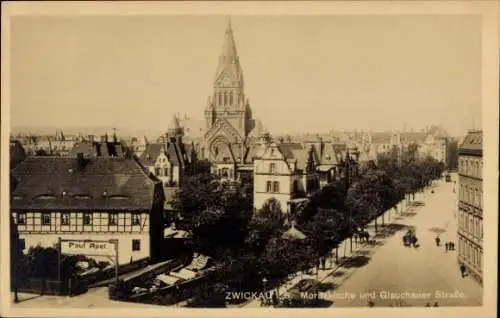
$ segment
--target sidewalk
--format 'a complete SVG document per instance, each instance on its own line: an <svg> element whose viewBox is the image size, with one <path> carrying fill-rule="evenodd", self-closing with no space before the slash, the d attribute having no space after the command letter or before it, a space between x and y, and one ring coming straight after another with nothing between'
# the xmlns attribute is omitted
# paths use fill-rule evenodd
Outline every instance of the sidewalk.
<svg viewBox="0 0 500 318"><path fill-rule="evenodd" d="M379 242L390 238L390 236L386 238L381 238L375 237L375 244L357 242L357 245L353 239L353 250L351 254L349 238L345 239L338 247L339 264L335 264L332 259L332 267L324 270L320 270L316 275L316 269L313 267L309 270L315 274L308 274L301 272L297 272L294 277L283 284L278 289L278 294L283 295L293 286L303 279L314 279L323 284L332 284L337 288L356 271L355 267L349 268L343 267L352 256L363 256L368 253L371 253L380 246ZM398 213L396 214L393 209L386 211L383 215L379 217L378 224L378 234L384 231L391 224L395 224L399 220L405 216L401 215L402 207L406 213L414 211L416 207L408 206L404 203L398 205ZM240 306L242 308L254 308L261 307L261 299L254 299ZM429 194L429 190L426 190L425 193L416 193L414 201L425 200ZM367 229L372 239L375 235L374 230L375 219L367 225ZM383 227L381 222L382 216L385 220ZM333 249L331 254L335 256L335 249ZM344 255L344 247L345 249L345 258ZM335 275L339 273L341 275Z"/></svg>

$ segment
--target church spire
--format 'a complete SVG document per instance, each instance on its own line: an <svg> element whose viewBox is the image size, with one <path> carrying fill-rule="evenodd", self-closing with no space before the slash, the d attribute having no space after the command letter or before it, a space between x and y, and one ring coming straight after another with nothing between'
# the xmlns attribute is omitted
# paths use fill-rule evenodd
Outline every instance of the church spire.
<svg viewBox="0 0 500 318"><path fill-rule="evenodd" d="M219 57L219 61L215 77L216 84L222 74L226 71L228 72L230 76L234 79L238 86L242 86L242 72L236 47L232 26L230 18L229 17L225 33L224 42L223 46L222 51Z"/></svg>

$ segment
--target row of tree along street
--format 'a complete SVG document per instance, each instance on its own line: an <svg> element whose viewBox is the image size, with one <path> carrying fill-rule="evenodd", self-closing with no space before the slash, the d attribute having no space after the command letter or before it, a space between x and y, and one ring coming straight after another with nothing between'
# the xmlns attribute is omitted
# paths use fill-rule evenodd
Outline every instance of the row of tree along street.
<svg viewBox="0 0 500 318"><path fill-rule="evenodd" d="M177 226L192 233L192 247L194 251L208 255L225 265L218 278L224 287L216 290L247 291L262 291L262 281L266 281L266 287L272 288L277 286L291 275L301 270L307 270L313 267L325 266L325 258L343 241L354 236L363 237L365 226L391 208L397 209L398 202L414 199L415 194L431 184L432 180L440 178L444 170L444 165L432 158L418 159L411 155L406 157L411 159L397 162L391 155L379 157L376 165L373 161L360 175L350 180L335 181L310 196L309 201L305 207L293 215L283 214L277 201L271 199L261 210L254 212L252 208L252 184L230 183L220 183L215 177L205 173L187 179L178 192L173 205L180 213L180 217L174 220ZM299 239L291 239L282 235L293 226L306 236ZM200 306L210 306L209 301L200 301ZM209 294L215 294L212 290Z"/></svg>

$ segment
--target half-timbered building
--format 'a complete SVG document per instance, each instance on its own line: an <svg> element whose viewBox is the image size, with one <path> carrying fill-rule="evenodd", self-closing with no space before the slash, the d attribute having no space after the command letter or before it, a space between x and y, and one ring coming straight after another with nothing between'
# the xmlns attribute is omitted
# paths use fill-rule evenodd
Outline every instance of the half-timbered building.
<svg viewBox="0 0 500 318"><path fill-rule="evenodd" d="M17 183L11 199L11 209L25 253L29 247L38 245L51 248L59 239L79 241L85 240L98 241L118 240L118 259L120 265L146 259L155 261L160 258L164 224L162 212L164 201L164 193L160 181L152 177L136 160L117 157L100 157L84 158L82 153L75 158L65 157L29 157L12 170Z"/></svg>

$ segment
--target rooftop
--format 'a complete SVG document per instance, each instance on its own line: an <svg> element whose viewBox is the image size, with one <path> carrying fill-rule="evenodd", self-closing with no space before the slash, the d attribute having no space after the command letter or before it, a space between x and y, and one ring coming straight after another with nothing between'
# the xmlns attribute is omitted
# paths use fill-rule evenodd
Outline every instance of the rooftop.
<svg viewBox="0 0 500 318"><path fill-rule="evenodd" d="M13 175L18 182L11 201L11 209L34 209L49 210L53 209L108 210L150 210L155 200L159 199L163 200L163 192L159 191L155 197L155 188L159 181L148 175L147 171L134 159L114 158L107 157L81 158L57 157L29 157L13 169Z"/></svg>

